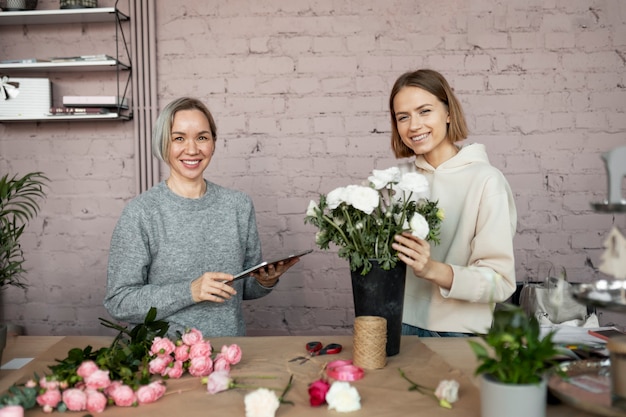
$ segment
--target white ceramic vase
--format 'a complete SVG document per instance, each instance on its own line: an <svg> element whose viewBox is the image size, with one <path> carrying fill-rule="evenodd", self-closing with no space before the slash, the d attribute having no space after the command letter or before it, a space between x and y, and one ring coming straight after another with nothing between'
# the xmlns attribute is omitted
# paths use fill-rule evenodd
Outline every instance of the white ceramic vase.
<svg viewBox="0 0 626 417"><path fill-rule="evenodd" d="M485 374L480 376L481 412L481 417L545 417L547 404L547 380L545 377L540 384L505 384L498 381L488 374Z"/></svg>

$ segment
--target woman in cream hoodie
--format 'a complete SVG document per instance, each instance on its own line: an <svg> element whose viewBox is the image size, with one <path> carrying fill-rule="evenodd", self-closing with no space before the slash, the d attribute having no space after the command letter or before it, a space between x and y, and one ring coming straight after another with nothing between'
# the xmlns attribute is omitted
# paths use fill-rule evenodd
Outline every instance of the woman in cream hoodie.
<svg viewBox="0 0 626 417"><path fill-rule="evenodd" d="M511 190L503 174L489 163L485 147L481 144L458 145L467 135L467 126L461 106L445 78L436 71L424 69L403 74L394 84L390 97L390 109L392 124L392 148L397 159L415 156L415 160L401 165L402 171L416 171L425 175L431 185L431 200L437 201L446 214L441 226L440 245L433 245L408 233L396 236L394 246L399 253L399 259L408 265L403 318L403 333L421 336L459 336L466 333L485 332L491 324L494 304L505 300L514 292L516 285L513 240L516 228L516 209Z"/></svg>

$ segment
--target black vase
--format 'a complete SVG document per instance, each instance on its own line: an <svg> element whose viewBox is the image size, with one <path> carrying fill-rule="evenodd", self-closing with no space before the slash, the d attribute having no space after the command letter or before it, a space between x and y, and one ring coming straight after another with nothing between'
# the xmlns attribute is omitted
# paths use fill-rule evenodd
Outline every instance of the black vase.
<svg viewBox="0 0 626 417"><path fill-rule="evenodd" d="M400 347L404 298L406 274L406 264L399 261L393 269L387 271L380 268L378 262L372 261L373 267L366 275L361 275L361 271L351 271L355 316L377 316L384 317L387 321L387 334L386 353L388 357L399 353Z"/></svg>

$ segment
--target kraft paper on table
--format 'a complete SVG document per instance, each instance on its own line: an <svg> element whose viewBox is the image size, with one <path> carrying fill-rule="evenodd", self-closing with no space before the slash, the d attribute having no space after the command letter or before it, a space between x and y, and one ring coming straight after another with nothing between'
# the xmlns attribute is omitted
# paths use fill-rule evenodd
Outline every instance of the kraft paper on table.
<svg viewBox="0 0 626 417"><path fill-rule="evenodd" d="M231 368L231 376L243 383L269 388L276 388L279 396L288 381L290 373L294 375L293 385L286 398L295 405L282 404L276 413L276 417L300 416L402 416L419 414L432 417L445 416L479 417L480 413L479 390L466 375L448 365L439 355L431 350L416 337L403 337L399 355L389 357L385 368L376 370L366 370L364 379L350 383L356 387L361 397L361 410L346 414L328 410L326 405L315 407L309 406L308 384L320 378L324 364L335 359L352 359L352 336L318 336L313 338L325 343L340 343L344 347L340 354L314 357L301 365L299 361L289 362L291 358L305 354L305 344L314 339L310 336L273 337L209 338L214 350L220 350L222 345L236 343L242 348L243 356L241 362ZM167 394L155 403L131 407L108 406L100 415L104 417L133 416L167 417L179 415L188 417L214 415L245 416L244 396L251 390L235 389L213 395L208 394L200 378L187 375L183 378L167 380ZM67 337L19 371L27 378L37 372L41 375L56 358L64 359L71 348L83 348L90 344L94 349L110 344L111 337ZM455 379L460 383L459 398L451 410L442 408L434 398L409 390L409 383L400 376L397 368L402 368L406 375L415 382L424 386L435 388L442 379ZM26 417L47 416L40 408L27 410ZM276 379L244 378L248 376L272 376ZM67 412L68 417L82 413Z"/></svg>

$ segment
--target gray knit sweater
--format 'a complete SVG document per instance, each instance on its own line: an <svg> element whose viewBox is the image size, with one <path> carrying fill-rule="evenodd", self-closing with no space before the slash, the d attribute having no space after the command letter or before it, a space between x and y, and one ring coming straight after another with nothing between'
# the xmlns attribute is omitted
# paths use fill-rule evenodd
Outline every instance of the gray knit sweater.
<svg viewBox="0 0 626 417"><path fill-rule="evenodd" d="M183 332L187 328L195 327L208 337L245 335L245 324L241 309L242 300L258 298L268 294L271 290L263 287L250 277L233 283L238 295L223 303L204 302L194 303L189 284L206 272L223 272L235 274L261 261L261 250L253 204L249 196L241 192L228 189L207 181L207 192L200 199L188 199L175 194L162 182L130 201L123 211L113 232L109 254L107 290L104 305L113 318L133 325L142 322L151 307L156 307L159 319L167 320L170 324L169 335L174 336L177 331Z"/></svg>

